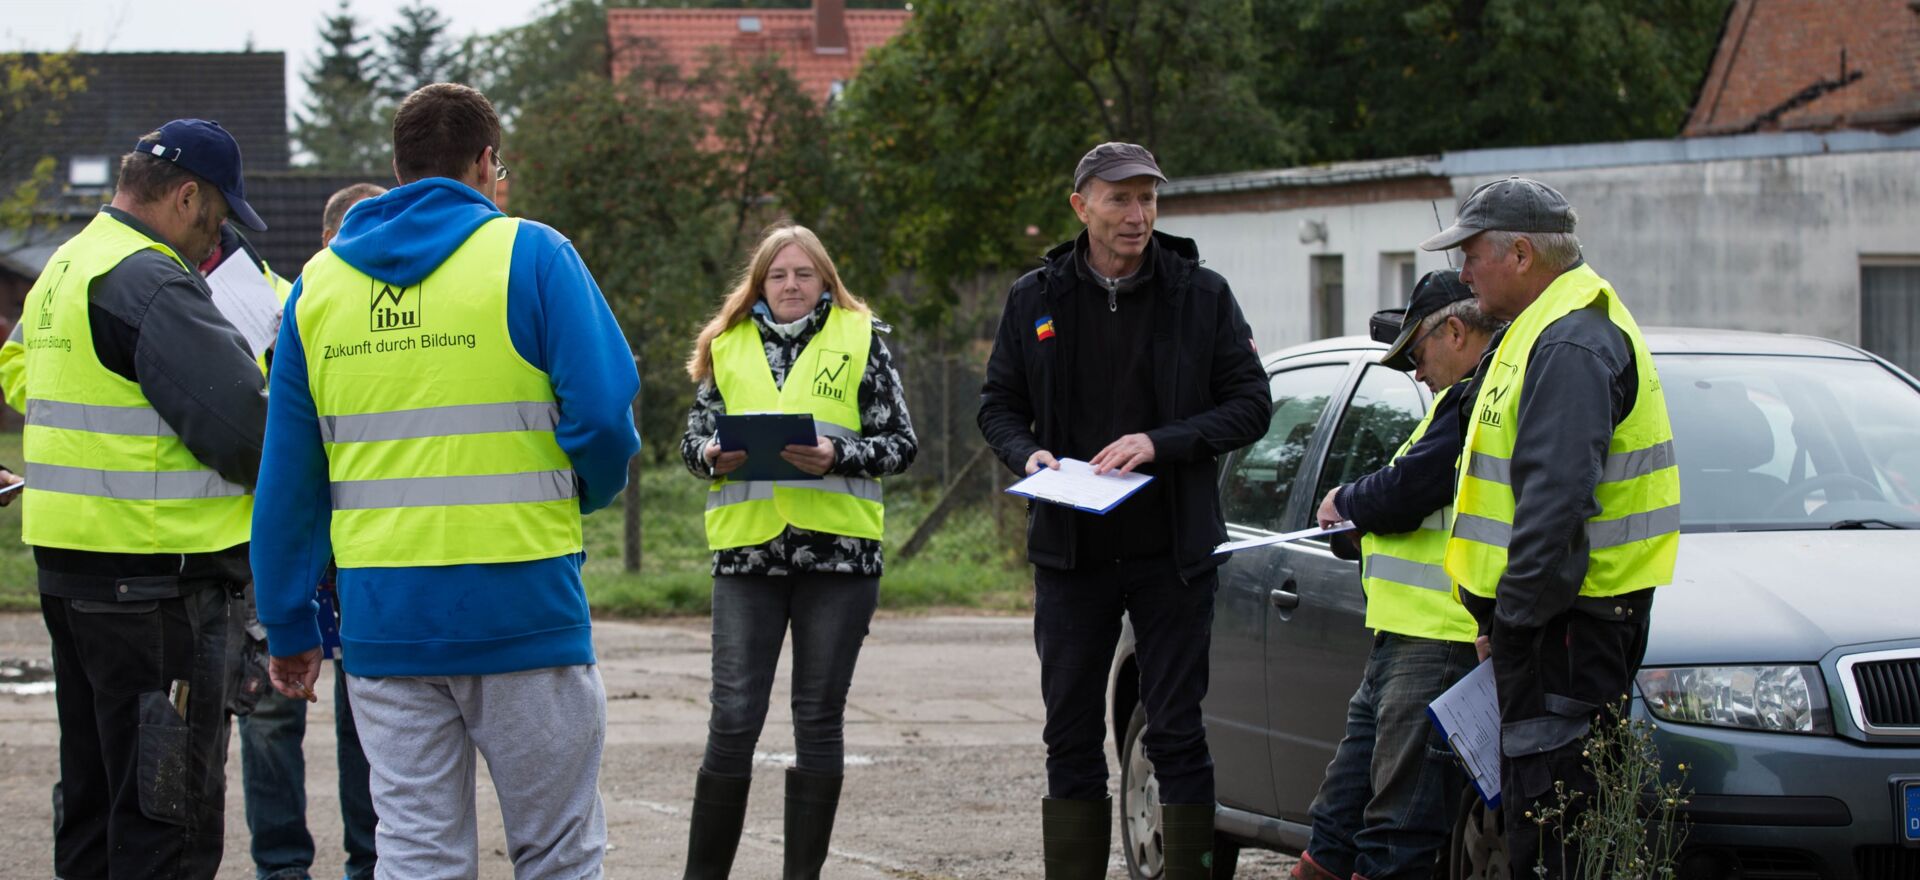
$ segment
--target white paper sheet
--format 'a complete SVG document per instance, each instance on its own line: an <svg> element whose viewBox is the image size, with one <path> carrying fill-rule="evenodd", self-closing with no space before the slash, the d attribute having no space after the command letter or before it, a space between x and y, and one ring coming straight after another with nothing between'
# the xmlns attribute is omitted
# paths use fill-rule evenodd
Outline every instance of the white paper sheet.
<svg viewBox="0 0 1920 880"><path fill-rule="evenodd" d="M1327 528L1312 528L1286 533L1225 543L1216 547L1214 554L1228 553L1235 551L1340 533L1353 530L1355 526L1350 522L1343 521Z"/></svg>
<svg viewBox="0 0 1920 880"><path fill-rule="evenodd" d="M277 294L254 262L243 252L237 251L224 260L214 271L206 276L215 305L234 328L239 331L256 358L270 346L277 334L281 315L281 305Z"/></svg>
<svg viewBox="0 0 1920 880"><path fill-rule="evenodd" d="M1495 679L1490 661L1484 661L1471 672L1430 704L1429 715L1467 769L1484 801L1490 806L1498 806L1501 778L1501 729Z"/></svg>
<svg viewBox="0 0 1920 880"><path fill-rule="evenodd" d="M1096 475L1091 464L1075 459L1059 459L1059 469L1043 468L1008 488L1007 492L1093 512L1104 514L1150 481L1152 477L1136 473L1123 475L1114 470L1102 475Z"/></svg>

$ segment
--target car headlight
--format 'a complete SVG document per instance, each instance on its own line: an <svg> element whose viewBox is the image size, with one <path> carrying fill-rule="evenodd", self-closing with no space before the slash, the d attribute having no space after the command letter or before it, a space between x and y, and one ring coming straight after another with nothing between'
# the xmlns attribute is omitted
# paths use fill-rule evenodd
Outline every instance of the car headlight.
<svg viewBox="0 0 1920 880"><path fill-rule="evenodd" d="M1650 713L1661 720L1773 732L1832 734L1833 726L1822 676L1815 665L1765 665L1644 668L1636 678Z"/></svg>

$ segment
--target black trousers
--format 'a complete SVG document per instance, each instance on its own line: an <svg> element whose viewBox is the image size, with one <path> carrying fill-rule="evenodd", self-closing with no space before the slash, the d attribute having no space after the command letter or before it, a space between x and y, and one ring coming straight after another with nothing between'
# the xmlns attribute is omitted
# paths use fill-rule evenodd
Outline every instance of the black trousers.
<svg viewBox="0 0 1920 880"><path fill-rule="evenodd" d="M1104 751L1107 683L1125 612L1134 630L1140 694L1148 719L1143 741L1165 804L1214 804L1214 775L1200 707L1208 689L1211 624L1217 576L1212 572L1183 583L1171 558L1161 558L1066 571L1036 567L1035 636L1046 715L1043 736L1047 749L1048 792L1052 798L1098 799L1107 797L1108 765Z"/></svg>
<svg viewBox="0 0 1920 880"><path fill-rule="evenodd" d="M1562 837L1589 808L1599 789L1588 761L1583 758L1584 734L1597 719L1617 717L1630 690L1645 651L1653 590L1600 600L1581 598L1573 608L1537 628L1514 628L1495 623L1489 635L1502 720L1502 809L1511 868L1514 880L1539 880L1575 876L1580 857L1576 840L1562 844ZM1527 814L1537 805L1555 806L1561 796L1554 790L1554 782L1562 782L1570 802L1561 821L1545 827ZM1545 875L1536 874L1536 865L1546 867Z"/></svg>
<svg viewBox="0 0 1920 880"><path fill-rule="evenodd" d="M94 601L41 595L43 616L51 637L60 730L60 782L55 789L55 873L66 880L138 878L213 878L223 853L225 761L229 747L228 684L239 606L229 584L184 584L182 597L130 602ZM175 709L176 682L184 682L185 717Z"/></svg>

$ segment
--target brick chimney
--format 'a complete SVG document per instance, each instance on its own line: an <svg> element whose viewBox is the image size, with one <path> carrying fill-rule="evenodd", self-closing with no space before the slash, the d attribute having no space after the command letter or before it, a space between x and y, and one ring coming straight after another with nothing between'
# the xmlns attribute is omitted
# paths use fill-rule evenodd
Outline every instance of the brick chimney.
<svg viewBox="0 0 1920 880"><path fill-rule="evenodd" d="M849 44L845 10L845 0L813 0L813 25L814 51L818 54L847 54Z"/></svg>

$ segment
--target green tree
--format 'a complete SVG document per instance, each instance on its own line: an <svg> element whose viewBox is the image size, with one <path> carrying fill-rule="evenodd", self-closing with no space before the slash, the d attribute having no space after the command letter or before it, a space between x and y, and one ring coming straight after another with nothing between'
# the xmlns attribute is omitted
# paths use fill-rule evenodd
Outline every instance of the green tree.
<svg viewBox="0 0 1920 880"><path fill-rule="evenodd" d="M1281 119L1257 101L1250 67L1251 4L1243 0L1201 0L1183 5L1141 0L927 0L896 40L872 52L833 117L835 158L854 180L835 238L868 250L855 266L868 290L904 271L915 280L909 316L922 329L944 325L959 286L984 271L1025 265L1076 227L1066 202L1071 168L1085 150L1102 140L1133 140L1154 150L1169 173L1182 176L1274 164L1290 158L1292 135Z"/></svg>
<svg viewBox="0 0 1920 880"><path fill-rule="evenodd" d="M524 113L574 87L582 76L608 77L609 64L606 4L601 0L551 0L533 21L492 35L469 40L462 49L475 86L485 92L509 126Z"/></svg>
<svg viewBox="0 0 1920 880"><path fill-rule="evenodd" d="M50 133L59 125L67 100L86 88L86 78L73 52L33 54L0 54L0 170L0 227L0 231L19 232L55 226L57 218L37 214L36 209L57 177L57 160L46 152Z"/></svg>
<svg viewBox="0 0 1920 880"><path fill-rule="evenodd" d="M1523 0L1270 0L1257 7L1264 103L1304 124L1308 159L1323 161L1431 153L1452 149L1672 137L1679 131L1717 43L1729 0L1579 0L1562 3L1534 3Z"/></svg>
<svg viewBox="0 0 1920 880"><path fill-rule="evenodd" d="M466 82L467 72L460 49L452 44L446 33L450 22L443 14L423 0L416 0L398 9L400 20L382 34L386 52L381 72L386 96L395 103L420 87L437 82Z"/></svg>
<svg viewBox="0 0 1920 880"><path fill-rule="evenodd" d="M385 169L390 163L391 145L374 62L374 50L365 46L370 39L361 32L361 20L350 11L349 0L340 0L336 13L325 18L320 31L325 45L303 78L310 92L304 111L296 113L294 137L315 168L354 171Z"/></svg>

